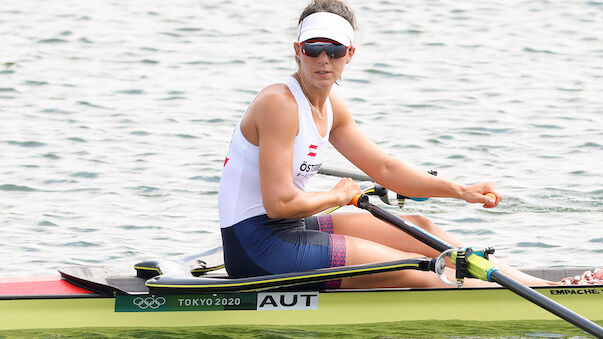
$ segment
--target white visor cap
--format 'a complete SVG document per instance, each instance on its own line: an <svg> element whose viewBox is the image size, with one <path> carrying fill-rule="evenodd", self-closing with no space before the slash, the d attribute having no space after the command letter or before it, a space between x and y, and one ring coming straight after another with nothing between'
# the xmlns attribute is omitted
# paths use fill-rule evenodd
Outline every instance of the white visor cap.
<svg viewBox="0 0 603 339"><path fill-rule="evenodd" d="M351 46L354 38L354 30L351 24L344 18L336 14L328 12L317 12L308 16L302 21L298 27L297 40L300 43L313 38L326 38L337 42L346 46Z"/></svg>

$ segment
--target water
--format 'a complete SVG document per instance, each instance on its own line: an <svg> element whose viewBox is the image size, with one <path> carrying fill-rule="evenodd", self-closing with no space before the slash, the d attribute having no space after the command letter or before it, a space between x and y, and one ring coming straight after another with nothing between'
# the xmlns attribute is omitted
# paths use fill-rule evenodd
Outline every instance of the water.
<svg viewBox="0 0 603 339"><path fill-rule="evenodd" d="M478 334L488 333L488 338L529 339L544 338L572 339L587 338L580 330L561 320L533 322L529 321L511 322L507 321L487 322L466 321L462 323L455 321L440 321L436 320L428 323L405 322L381 323L376 331L376 326L363 324L340 326L297 326L293 327L273 326L233 326L226 329L222 327L212 327L158 328L149 329L127 328L61 329L59 335L55 334L57 330L0 331L0 339L45 339L52 338L75 339L131 339L146 338L161 339L208 338L237 339L241 338L268 339L319 338L364 338L387 339L428 338L484 338Z"/></svg>
<svg viewBox="0 0 603 339"><path fill-rule="evenodd" d="M219 244L217 194L220 172L233 128L248 103L263 85L296 71L291 51L297 16L306 1L277 6L274 1L130 1L126 2L36 1L0 1L0 211L0 272L2 277L55 274L57 268L66 265L108 265L121 272L130 272L132 264L143 259L195 253ZM496 182L505 199L497 209L489 210L445 198L407 204L405 212L424 214L471 245L496 247L498 256L519 267L576 265L600 267L603 262L603 165L603 3L595 1L491 1L469 2L443 1L349 1L357 12L359 27L357 51L336 91L347 100L361 129L384 150L422 170L437 169L442 177L469 184L485 180ZM331 148L326 166L343 169L353 167ZM332 188L336 179L317 176L309 187L314 190Z"/></svg>

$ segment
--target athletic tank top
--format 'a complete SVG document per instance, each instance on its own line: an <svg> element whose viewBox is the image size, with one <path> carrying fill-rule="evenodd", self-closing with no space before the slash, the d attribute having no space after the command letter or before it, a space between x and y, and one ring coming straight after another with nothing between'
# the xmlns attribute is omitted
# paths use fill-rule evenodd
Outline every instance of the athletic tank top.
<svg viewBox="0 0 603 339"><path fill-rule="evenodd" d="M262 200L259 171L259 147L252 144L243 136L240 126L241 121L239 120L232 137L231 143L224 164L218 193L220 222L221 227L231 226L243 220L266 213ZM294 140L293 175L294 185L303 190L308 179L317 173L323 161L324 150L328 141L333 122L333 114L330 100L327 98L327 116L328 128L326 137L321 137L314 122L309 103L296 79L288 76L282 83L286 84L296 100L298 108L299 131Z"/></svg>

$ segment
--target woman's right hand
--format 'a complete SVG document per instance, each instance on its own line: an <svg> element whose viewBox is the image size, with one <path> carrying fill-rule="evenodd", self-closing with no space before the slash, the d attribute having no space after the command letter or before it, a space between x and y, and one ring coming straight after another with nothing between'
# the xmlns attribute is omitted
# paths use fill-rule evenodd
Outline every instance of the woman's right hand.
<svg viewBox="0 0 603 339"><path fill-rule="evenodd" d="M348 205L352 200L354 196L361 193L361 189L359 185L350 178L342 178L331 191L332 192L338 194L339 198L338 202L338 206Z"/></svg>

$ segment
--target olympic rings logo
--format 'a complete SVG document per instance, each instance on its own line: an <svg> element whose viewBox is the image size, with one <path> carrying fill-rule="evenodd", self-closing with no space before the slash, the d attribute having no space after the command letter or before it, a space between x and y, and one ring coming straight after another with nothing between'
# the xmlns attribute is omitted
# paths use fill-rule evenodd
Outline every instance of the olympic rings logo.
<svg viewBox="0 0 603 339"><path fill-rule="evenodd" d="M148 309L146 308L156 309L165 304L166 303L166 299L162 297L148 297L144 298L140 297L137 297L133 299L133 304L137 306L141 309Z"/></svg>

